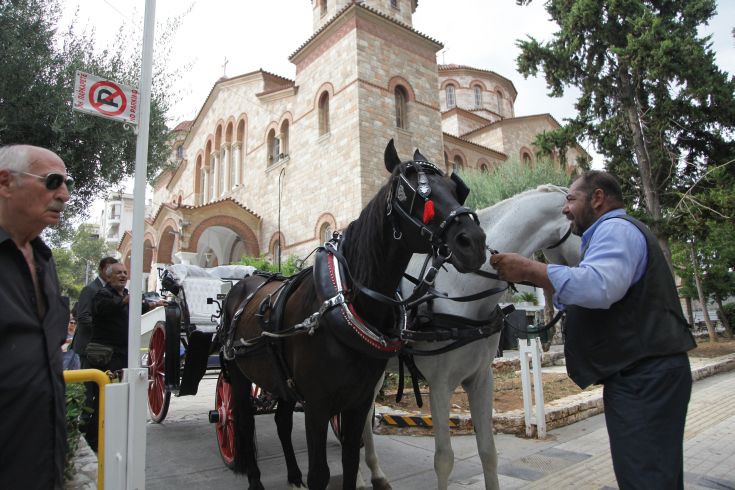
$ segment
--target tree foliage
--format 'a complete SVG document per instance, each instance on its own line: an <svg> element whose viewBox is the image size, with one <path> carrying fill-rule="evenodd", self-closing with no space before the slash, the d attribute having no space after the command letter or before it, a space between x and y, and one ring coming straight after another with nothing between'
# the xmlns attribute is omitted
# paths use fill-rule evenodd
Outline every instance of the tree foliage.
<svg viewBox="0 0 735 490"><path fill-rule="evenodd" d="M714 300L720 306L725 299L735 295L735 240L735 226L731 220L713 220L700 225L700 237L694 238L689 234L690 243L674 242L672 249L673 260L677 273L682 279L681 293L686 296L696 298L698 294L695 285L694 273L696 268L700 275L704 296L707 301ZM695 261L691 259L690 251L686 249L694 243Z"/></svg>
<svg viewBox="0 0 735 490"><path fill-rule="evenodd" d="M569 125L576 131L590 139L605 158L607 169L618 176L631 205L662 239L676 234L678 229L689 226L688 220L677 221L666 213L710 168L723 165L735 157L735 145L732 138L735 127L735 80L717 67L709 38L698 35L698 29L715 14L715 0L632 0L623 2L590 0L548 0L545 5L550 17L560 26L550 42L542 42L530 37L518 42L522 52L517 60L519 71L526 76L544 74L551 96L562 96L566 87L575 86L582 91L576 103L578 114ZM710 209L704 207L701 212L708 214Z"/></svg>
<svg viewBox="0 0 735 490"><path fill-rule="evenodd" d="M78 33L71 29L62 33L57 30L60 17L60 2L56 0L17 0L0 2L0 98L0 144L25 143L49 148L63 159L77 184L71 200L71 216L84 212L91 201L134 172L136 145L136 135L118 122L72 111L72 101L75 71L81 70L131 86L139 85L141 30L127 32L135 26L120 30L114 49L96 50L93 31ZM173 100L171 87L176 75L165 68L165 64L157 63L154 69L151 102L148 162L148 176L154 175L166 164L170 153L166 115ZM164 60L167 47L180 19L170 22L157 37L158 60Z"/></svg>
<svg viewBox="0 0 735 490"><path fill-rule="evenodd" d="M111 250L106 243L97 236L90 225L83 224L74 231L68 247L54 249L53 254L56 264L62 295L70 297L72 305L77 300L82 289L88 281L95 277L100 259L111 254Z"/></svg>

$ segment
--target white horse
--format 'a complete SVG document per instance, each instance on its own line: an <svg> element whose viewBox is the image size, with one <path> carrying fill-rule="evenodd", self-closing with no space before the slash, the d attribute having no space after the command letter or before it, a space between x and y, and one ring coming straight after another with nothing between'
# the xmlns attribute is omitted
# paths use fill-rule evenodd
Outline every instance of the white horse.
<svg viewBox="0 0 735 490"><path fill-rule="evenodd" d="M449 417L451 396L457 386L461 385L468 396L478 449L484 475L486 489L498 489L497 454L493 438L492 417L493 393L492 361L498 349L500 333L489 336L445 353L429 356L415 356L414 360L430 387L430 402L435 441L434 469L437 475L437 489L447 490L449 476L453 468L454 455L450 440ZM488 247L503 252L514 252L530 257L535 251L542 251L550 263L576 265L580 259L580 238L569 233L570 223L561 212L568 189L546 184L519 194L478 212L481 226L486 234ZM474 274L462 274L451 267L437 275L435 288L452 296L463 296L494 288L503 287L505 283ZM434 300L434 311L475 320L490 318L502 294L498 294L485 299L471 302L458 302L440 299ZM372 473L373 488L387 489L391 488L380 466L374 449L371 417L368 417L363 435L365 446L365 460ZM452 341L436 342L417 342L411 346L417 350L435 350L446 345ZM416 277L423 264L425 256L414 256L406 272ZM404 280L404 296L410 295L413 285ZM488 264L483 267L487 272L493 269Z"/></svg>

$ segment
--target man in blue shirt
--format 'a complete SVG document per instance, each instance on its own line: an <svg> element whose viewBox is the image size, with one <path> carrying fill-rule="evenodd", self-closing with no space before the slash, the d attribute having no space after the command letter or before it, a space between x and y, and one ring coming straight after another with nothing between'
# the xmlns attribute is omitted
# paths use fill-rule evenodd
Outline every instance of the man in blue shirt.
<svg viewBox="0 0 735 490"><path fill-rule="evenodd" d="M621 489L683 489L683 433L692 380L687 352L696 345L682 313L673 277L656 238L646 226L625 213L620 186L616 179L607 172L589 171L573 182L562 211L571 222L572 232L582 237L582 260L577 267L543 264L515 254L498 253L491 257L491 264L502 279L513 282L529 281L554 292L554 303L567 311L565 353L568 375L582 388L594 384L602 384L606 419L615 474Z"/></svg>

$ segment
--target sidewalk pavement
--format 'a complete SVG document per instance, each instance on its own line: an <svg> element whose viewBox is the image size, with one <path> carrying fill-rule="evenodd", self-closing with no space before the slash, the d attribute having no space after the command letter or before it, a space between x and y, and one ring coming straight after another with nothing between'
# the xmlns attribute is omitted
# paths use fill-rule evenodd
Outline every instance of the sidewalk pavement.
<svg viewBox="0 0 735 490"><path fill-rule="evenodd" d="M552 430L546 440L533 442L513 436L496 437L499 459L500 486L504 489L604 489L617 488L610 456L604 415L597 415L581 422ZM685 488L694 490L707 489L735 489L735 390L735 371L729 371L698 381L694 385L686 422L684 449ZM475 481L458 482L454 489L477 490L486 488L479 474Z"/></svg>
<svg viewBox="0 0 735 490"><path fill-rule="evenodd" d="M509 434L496 434L495 439L499 457L499 476L501 489L617 489L611 463L604 417L598 414L567 426L550 429L545 440L528 439ZM146 484L148 489L177 490L181 488L213 490L246 486L246 481L227 470L219 459L212 426L206 422L207 410L213 406L214 380L204 379L197 397L172 398L168 419L164 424L148 425ZM689 408L684 442L685 488L694 490L715 489L735 489L735 372L735 354L707 361L693 360L692 366L695 382ZM375 436L376 448L383 468L395 490L423 490L436 487L433 469L434 437L423 435L392 434ZM264 486L269 489L286 489L282 455L271 416L256 417L258 427L259 461ZM485 488L474 436L458 435L452 438L456 464L450 480L450 490L479 490ZM328 456L332 477L330 488L341 488L340 447L331 435L328 440ZM296 413L293 437L299 463L305 474L308 466L303 427L303 414ZM96 467L87 454L86 464L68 489L93 489ZM83 455L79 461L83 466L85 459ZM363 474L369 475L362 463Z"/></svg>

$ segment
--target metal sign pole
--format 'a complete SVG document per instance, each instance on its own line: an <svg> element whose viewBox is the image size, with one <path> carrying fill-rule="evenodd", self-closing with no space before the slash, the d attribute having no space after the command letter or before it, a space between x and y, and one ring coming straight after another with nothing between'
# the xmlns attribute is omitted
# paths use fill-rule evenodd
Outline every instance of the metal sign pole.
<svg viewBox="0 0 735 490"><path fill-rule="evenodd" d="M142 62L141 67L139 111L134 188L134 203L132 237L131 276L129 314L128 365L125 377L129 385L128 435L127 454L127 489L145 489L147 379L147 370L140 368L140 343L142 299L143 244L146 182L152 76L152 64L156 0L146 0L143 37Z"/></svg>

